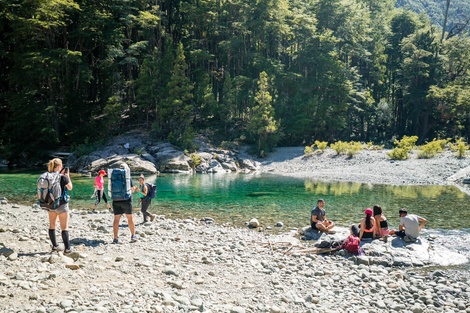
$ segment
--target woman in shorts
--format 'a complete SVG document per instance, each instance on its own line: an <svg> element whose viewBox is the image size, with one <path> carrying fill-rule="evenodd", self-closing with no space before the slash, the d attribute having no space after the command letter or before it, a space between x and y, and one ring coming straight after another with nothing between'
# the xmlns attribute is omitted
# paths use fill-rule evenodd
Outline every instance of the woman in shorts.
<svg viewBox="0 0 470 313"><path fill-rule="evenodd" d="M48 210L49 224L49 236L52 246L52 251L59 251L59 247L57 243L56 236L56 230L57 220L59 220L60 227L61 231L61 235L64 245L64 254L70 253L71 251L69 240L68 221L69 223L69 203L65 202L60 204L57 208L52 210ZM73 186L69 174L70 174L68 169L63 168L62 160L58 158L54 158L48 162L48 171L51 173L59 173L60 177L60 182L61 194L63 194L65 188L68 190L72 190Z"/></svg>

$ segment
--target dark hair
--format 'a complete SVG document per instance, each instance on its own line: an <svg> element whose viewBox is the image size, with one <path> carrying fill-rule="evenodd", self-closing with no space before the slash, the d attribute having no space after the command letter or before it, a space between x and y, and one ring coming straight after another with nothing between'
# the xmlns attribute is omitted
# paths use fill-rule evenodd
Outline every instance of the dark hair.
<svg viewBox="0 0 470 313"><path fill-rule="evenodd" d="M325 202L324 199L319 199L317 202L317 204L321 202Z"/></svg>
<svg viewBox="0 0 470 313"><path fill-rule="evenodd" d="M399 209L399 214L405 214L406 216L407 212L407 209L406 208L403 208Z"/></svg>
<svg viewBox="0 0 470 313"><path fill-rule="evenodd" d="M372 227L371 217L370 215L366 215L365 221L366 229L371 229Z"/></svg>
<svg viewBox="0 0 470 313"><path fill-rule="evenodd" d="M379 215L383 214L382 213L382 208L378 205L374 205L373 208L373 214L374 216Z"/></svg>

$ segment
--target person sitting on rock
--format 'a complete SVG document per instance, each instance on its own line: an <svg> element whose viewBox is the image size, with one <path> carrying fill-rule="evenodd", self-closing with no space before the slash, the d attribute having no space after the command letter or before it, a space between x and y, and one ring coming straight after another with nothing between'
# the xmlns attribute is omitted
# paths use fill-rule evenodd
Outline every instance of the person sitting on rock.
<svg viewBox="0 0 470 313"><path fill-rule="evenodd" d="M317 205L311 212L311 226L312 230L316 230L328 233L333 233L335 232L331 229L336 225L331 221L326 219L326 213L324 208L325 204L325 202L322 198L317 201Z"/></svg>
<svg viewBox="0 0 470 313"><path fill-rule="evenodd" d="M367 239L373 239L375 238L377 234L376 229L377 231L376 222L375 220L372 216L373 212L372 209L368 208L364 211L365 216L361 221L359 225L356 224L352 225L350 230L352 235L359 237L360 240Z"/></svg>
<svg viewBox="0 0 470 313"><path fill-rule="evenodd" d="M427 220L415 214L408 214L406 208L402 208L399 210L400 220L399 231L391 231L390 233L402 238L406 242L415 242L419 236L421 230L426 224Z"/></svg>
<svg viewBox="0 0 470 313"><path fill-rule="evenodd" d="M389 234L389 228L387 219L384 214L383 215L382 208L377 204L373 206L373 216L375 220L376 233L378 237L382 237L390 235Z"/></svg>

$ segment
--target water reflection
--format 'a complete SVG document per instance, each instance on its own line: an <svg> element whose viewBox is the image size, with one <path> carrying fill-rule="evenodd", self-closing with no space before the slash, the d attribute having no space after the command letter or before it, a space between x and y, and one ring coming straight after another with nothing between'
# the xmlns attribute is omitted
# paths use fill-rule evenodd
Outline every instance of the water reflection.
<svg viewBox="0 0 470 313"><path fill-rule="evenodd" d="M350 195L359 193L364 184L360 184L362 183L347 182L327 183L309 180L305 180L305 187L306 191L317 194L330 195L338 195L336 196L348 194Z"/></svg>

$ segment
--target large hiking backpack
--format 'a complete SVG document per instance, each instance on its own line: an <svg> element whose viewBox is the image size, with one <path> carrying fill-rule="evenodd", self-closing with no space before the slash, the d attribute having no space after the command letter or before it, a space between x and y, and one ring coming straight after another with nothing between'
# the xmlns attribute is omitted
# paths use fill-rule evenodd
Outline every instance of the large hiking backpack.
<svg viewBox="0 0 470 313"><path fill-rule="evenodd" d="M157 189L157 186L153 184L149 183L146 183L147 187L147 197L151 199L155 198Z"/></svg>
<svg viewBox="0 0 470 313"><path fill-rule="evenodd" d="M353 235L349 235L347 239L344 242L342 246L342 248L353 254L359 254L360 248L360 238Z"/></svg>
<svg viewBox="0 0 470 313"><path fill-rule="evenodd" d="M38 178L37 185L37 189L38 203L41 208L49 210L56 210L59 206L68 202L70 197L68 195L67 189L66 187L62 193L60 184L61 176L59 172L45 172Z"/></svg>
<svg viewBox="0 0 470 313"><path fill-rule="evenodd" d="M124 163L123 168L109 169L108 172L109 181L108 184L108 193L113 201L118 201L129 200L132 195L131 183L130 170L128 166Z"/></svg>

